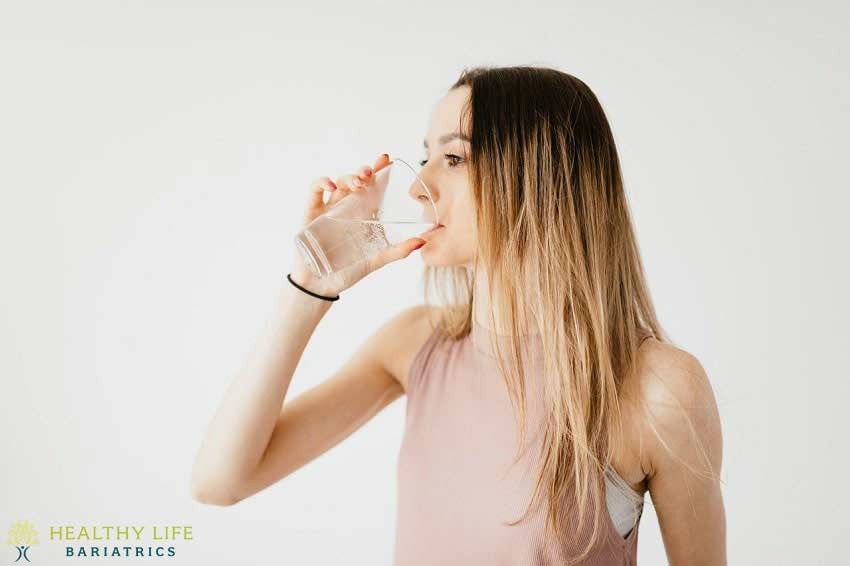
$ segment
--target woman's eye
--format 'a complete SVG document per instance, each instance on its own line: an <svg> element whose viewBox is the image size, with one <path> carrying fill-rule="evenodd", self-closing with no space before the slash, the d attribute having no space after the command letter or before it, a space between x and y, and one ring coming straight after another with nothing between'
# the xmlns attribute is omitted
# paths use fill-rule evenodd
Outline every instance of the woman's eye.
<svg viewBox="0 0 850 566"><path fill-rule="evenodd" d="M449 160L450 164L449 166L453 168L459 164L458 161L463 161L463 158L453 154L445 154L444 157ZM419 165L424 167L428 160L424 159L419 161Z"/></svg>
<svg viewBox="0 0 850 566"><path fill-rule="evenodd" d="M451 154L447 154L443 157L445 157L454 165L450 165L451 167L455 167L460 164L458 163L463 161L464 160L460 157L456 155Z"/></svg>

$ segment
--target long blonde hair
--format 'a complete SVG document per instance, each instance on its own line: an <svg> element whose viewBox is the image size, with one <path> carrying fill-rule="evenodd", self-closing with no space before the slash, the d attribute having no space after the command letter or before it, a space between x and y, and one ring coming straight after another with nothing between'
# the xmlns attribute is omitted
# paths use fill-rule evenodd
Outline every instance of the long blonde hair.
<svg viewBox="0 0 850 566"><path fill-rule="evenodd" d="M520 428L516 462L526 439L525 378L522 367L520 314L528 313L533 330L539 331L544 352L545 425L540 466L534 494L520 521L545 494L548 498L547 531L561 532L558 512L568 488L575 488L580 530L589 499L593 507L592 535L578 560L584 559L598 540L603 525L605 468L612 460L612 449L621 437L621 390L625 377L634 370L640 332L649 331L657 340L669 342L657 319L644 274L623 185L620 164L611 129L599 101L587 85L572 75L551 68L522 66L466 68L452 87L470 86L470 97L462 112L460 130L470 133L469 178L477 218L478 258L489 277L492 304L508 323L510 360L496 352ZM474 272L467 267L425 267L426 301L434 288L450 307L442 309L439 324L446 335L457 340L469 334L473 323Z"/></svg>

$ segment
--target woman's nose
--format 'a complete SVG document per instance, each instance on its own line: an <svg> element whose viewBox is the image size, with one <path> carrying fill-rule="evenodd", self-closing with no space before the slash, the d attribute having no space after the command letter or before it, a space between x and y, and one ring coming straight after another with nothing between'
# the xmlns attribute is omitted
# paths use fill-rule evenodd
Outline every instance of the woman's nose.
<svg viewBox="0 0 850 566"><path fill-rule="evenodd" d="M425 213L430 220L437 221L430 217L437 214L435 208L439 199L437 192L432 185L427 184L424 179L415 179L408 190L408 194L414 199L420 202L425 209Z"/></svg>

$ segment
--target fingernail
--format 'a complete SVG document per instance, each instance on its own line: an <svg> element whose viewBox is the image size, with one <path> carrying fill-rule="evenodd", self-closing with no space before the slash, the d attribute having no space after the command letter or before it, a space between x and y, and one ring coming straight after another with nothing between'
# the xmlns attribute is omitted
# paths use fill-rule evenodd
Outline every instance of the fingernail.
<svg viewBox="0 0 850 566"><path fill-rule="evenodd" d="M387 153L382 153L381 155L385 157L389 158L389 154Z"/></svg>
<svg viewBox="0 0 850 566"><path fill-rule="evenodd" d="M367 169L364 174L367 176L371 176L372 175L372 171Z"/></svg>
<svg viewBox="0 0 850 566"><path fill-rule="evenodd" d="M416 250L419 249L425 245L427 243L424 241L419 244L418 244L412 249Z"/></svg>

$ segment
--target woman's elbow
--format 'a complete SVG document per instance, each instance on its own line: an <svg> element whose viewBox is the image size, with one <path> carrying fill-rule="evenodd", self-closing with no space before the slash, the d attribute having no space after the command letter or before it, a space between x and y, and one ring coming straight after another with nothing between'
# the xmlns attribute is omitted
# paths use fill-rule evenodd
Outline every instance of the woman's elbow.
<svg viewBox="0 0 850 566"><path fill-rule="evenodd" d="M242 498L235 495L233 490L219 482L193 477L190 484L190 494L193 500L203 504L219 506L231 506L239 502Z"/></svg>
<svg viewBox="0 0 850 566"><path fill-rule="evenodd" d="M203 504L219 506L231 506L239 502L240 498L236 497L225 491L215 489L211 489L204 485L192 484L191 491L191 497L196 501Z"/></svg>

